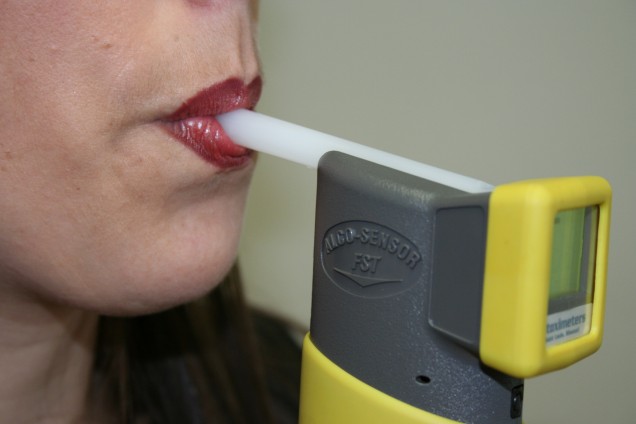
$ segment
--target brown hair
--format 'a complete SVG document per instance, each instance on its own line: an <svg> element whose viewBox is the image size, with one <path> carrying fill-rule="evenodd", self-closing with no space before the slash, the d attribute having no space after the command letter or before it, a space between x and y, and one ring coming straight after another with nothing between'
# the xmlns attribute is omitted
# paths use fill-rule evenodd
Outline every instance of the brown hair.
<svg viewBox="0 0 636 424"><path fill-rule="evenodd" d="M118 423L132 424L143 423L161 424L208 423L264 423L295 422L297 410L298 372L300 359L296 348L281 342L280 331L272 330L271 320L253 320L254 315L247 306L242 292L238 270L235 266L223 283L203 298L192 303L152 315L130 318L103 317L100 323L94 381L94 396L102 401L110 411L116 411ZM255 331L255 325L264 330L260 338ZM266 375L264 362L273 364Z"/></svg>

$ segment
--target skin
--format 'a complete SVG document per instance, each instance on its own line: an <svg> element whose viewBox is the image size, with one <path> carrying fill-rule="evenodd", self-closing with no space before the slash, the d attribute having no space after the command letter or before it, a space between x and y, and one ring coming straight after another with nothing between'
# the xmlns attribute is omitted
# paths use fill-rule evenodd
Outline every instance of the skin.
<svg viewBox="0 0 636 424"><path fill-rule="evenodd" d="M0 374L5 382L0 389L0 417L14 423L43 422L82 422L86 417L86 390L90 373L91 351L98 314L132 315L158 311L203 295L221 281L235 259L244 206L252 165L221 171L163 132L157 123L202 89L235 76L248 83L260 73L253 40L257 5L247 0L122 0L100 1L68 0L0 0Z"/></svg>

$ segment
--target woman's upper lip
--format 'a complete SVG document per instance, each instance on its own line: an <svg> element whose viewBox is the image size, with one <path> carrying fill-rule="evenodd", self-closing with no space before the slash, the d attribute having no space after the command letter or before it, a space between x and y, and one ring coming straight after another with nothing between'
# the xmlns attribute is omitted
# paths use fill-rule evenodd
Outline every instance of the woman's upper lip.
<svg viewBox="0 0 636 424"><path fill-rule="evenodd" d="M214 116L223 113L242 108L253 109L261 96L262 82L261 78L257 76L250 83L246 84L240 78L230 78L206 88L202 90L184 102L173 112L163 119L167 121L177 121L189 118L197 117Z"/></svg>

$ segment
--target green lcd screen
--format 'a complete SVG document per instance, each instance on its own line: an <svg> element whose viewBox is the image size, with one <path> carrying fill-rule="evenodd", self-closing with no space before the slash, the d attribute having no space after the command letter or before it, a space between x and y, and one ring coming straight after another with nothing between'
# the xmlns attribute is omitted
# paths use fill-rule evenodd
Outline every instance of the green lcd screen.
<svg viewBox="0 0 636 424"><path fill-rule="evenodd" d="M598 206L589 207L558 211L554 221L550 276L548 318L546 343L549 345L561 343L582 336L588 332L591 318L591 308L594 286L594 269L596 253L596 240L598 225Z"/></svg>
<svg viewBox="0 0 636 424"><path fill-rule="evenodd" d="M588 302L592 294L594 259L595 255L598 207L587 207L561 211L557 213L554 224L551 260L550 287L550 300L553 300L585 292Z"/></svg>

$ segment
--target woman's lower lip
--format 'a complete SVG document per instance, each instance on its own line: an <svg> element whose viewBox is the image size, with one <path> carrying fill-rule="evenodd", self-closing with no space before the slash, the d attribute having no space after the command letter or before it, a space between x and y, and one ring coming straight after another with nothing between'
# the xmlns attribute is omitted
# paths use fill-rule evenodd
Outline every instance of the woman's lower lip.
<svg viewBox="0 0 636 424"><path fill-rule="evenodd" d="M163 122L163 127L175 138L180 142L191 149L206 161L222 169L228 169L240 167L250 161L253 155L253 151L235 144L225 132L217 120L211 116L205 116L203 117L195 117L169 122Z"/></svg>

